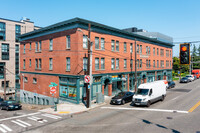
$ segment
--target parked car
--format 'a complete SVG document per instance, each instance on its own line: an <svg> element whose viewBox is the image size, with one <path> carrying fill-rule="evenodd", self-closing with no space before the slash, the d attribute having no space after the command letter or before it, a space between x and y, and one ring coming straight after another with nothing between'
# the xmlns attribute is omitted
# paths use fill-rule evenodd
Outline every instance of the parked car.
<svg viewBox="0 0 200 133"><path fill-rule="evenodd" d="M126 103L127 102L133 101L132 100L132 98L134 94L133 92L120 92L113 97L112 98L110 104L122 104L122 105Z"/></svg>
<svg viewBox="0 0 200 133"><path fill-rule="evenodd" d="M187 77L183 77L180 81L180 83L186 83L190 82L189 78Z"/></svg>
<svg viewBox="0 0 200 133"><path fill-rule="evenodd" d="M10 110L21 109L22 107L23 106L15 101L12 101L10 100L8 101L1 102L3 103L0 105L1 110L6 109L7 111Z"/></svg>
<svg viewBox="0 0 200 133"><path fill-rule="evenodd" d="M176 87L175 86L175 82L173 81L168 81L168 89Z"/></svg>
<svg viewBox="0 0 200 133"><path fill-rule="evenodd" d="M4 99L0 98L0 106L4 101Z"/></svg>
<svg viewBox="0 0 200 133"><path fill-rule="evenodd" d="M194 76L192 75L188 75L185 77L188 77L190 81L190 82L194 81Z"/></svg>

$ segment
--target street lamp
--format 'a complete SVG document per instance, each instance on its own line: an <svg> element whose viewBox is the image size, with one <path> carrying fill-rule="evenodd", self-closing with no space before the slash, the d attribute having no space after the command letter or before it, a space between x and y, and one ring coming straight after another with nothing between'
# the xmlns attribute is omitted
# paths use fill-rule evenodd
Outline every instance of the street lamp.
<svg viewBox="0 0 200 133"><path fill-rule="evenodd" d="M78 28L77 31L83 32L81 33L85 36L86 36L88 42L88 60L87 71L87 75L91 76L90 77L90 81L89 85L88 82L86 88L87 94L87 108L89 108L91 104L91 97L89 96L91 96L90 92L91 94L90 88L91 90L92 81L93 77L92 79L92 43L90 39L90 29L91 25L89 23L88 25L88 36L85 35L83 31L82 30Z"/></svg>

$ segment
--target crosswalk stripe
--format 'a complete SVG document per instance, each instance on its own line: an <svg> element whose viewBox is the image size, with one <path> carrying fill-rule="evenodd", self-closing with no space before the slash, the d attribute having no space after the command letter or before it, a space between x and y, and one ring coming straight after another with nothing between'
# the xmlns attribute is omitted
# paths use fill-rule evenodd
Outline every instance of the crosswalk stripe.
<svg viewBox="0 0 200 133"><path fill-rule="evenodd" d="M0 125L8 131L12 131L12 129L8 128L6 125L2 124L0 124Z"/></svg>
<svg viewBox="0 0 200 133"><path fill-rule="evenodd" d="M28 119L36 121L40 123L43 123L43 121L39 121L36 119L31 117L27 117Z"/></svg>
<svg viewBox="0 0 200 133"><path fill-rule="evenodd" d="M42 114L42 116L49 117L55 119L56 119L63 118L58 116L47 114Z"/></svg>
<svg viewBox="0 0 200 133"><path fill-rule="evenodd" d="M30 126L32 125L21 120L17 119L16 121L21 122L23 124L28 125L26 126Z"/></svg>
<svg viewBox="0 0 200 133"><path fill-rule="evenodd" d="M0 127L0 130L4 133L8 132L4 129Z"/></svg>
<svg viewBox="0 0 200 133"><path fill-rule="evenodd" d="M12 122L18 125L23 127L27 127L27 126L20 123L16 121L12 120L11 122Z"/></svg>

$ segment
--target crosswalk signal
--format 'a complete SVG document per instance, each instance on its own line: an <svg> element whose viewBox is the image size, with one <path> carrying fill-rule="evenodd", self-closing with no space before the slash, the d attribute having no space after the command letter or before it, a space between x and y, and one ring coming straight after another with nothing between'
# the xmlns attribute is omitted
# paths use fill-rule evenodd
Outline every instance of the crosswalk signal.
<svg viewBox="0 0 200 133"><path fill-rule="evenodd" d="M190 63L190 44L188 43L183 43L185 44L180 44L180 57L179 55L180 60L180 64L183 65L189 65Z"/></svg>

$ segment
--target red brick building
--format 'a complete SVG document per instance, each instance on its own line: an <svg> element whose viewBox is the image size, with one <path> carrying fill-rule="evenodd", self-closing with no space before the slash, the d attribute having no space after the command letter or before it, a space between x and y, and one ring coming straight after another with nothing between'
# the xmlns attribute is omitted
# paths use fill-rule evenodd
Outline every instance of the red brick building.
<svg viewBox="0 0 200 133"><path fill-rule="evenodd" d="M151 82L155 80L162 79L172 80L172 50L173 44L139 35L131 33L118 29L90 21L78 18L77 18L59 23L31 32L21 36L20 54L20 69L22 79L21 82L21 101L36 104L51 104L53 103L49 85L53 82L57 84L55 96L59 102L68 101L76 103L80 103L85 95L84 78L84 71L87 67L87 56L88 46L87 44L88 24L91 23L91 42L93 43L92 52L92 68L93 82L91 88L91 96L94 100L98 91L106 95L112 95L122 90L133 90L135 81L134 76L135 70L134 66L135 52L137 52L137 83L139 84L143 82ZM133 60L133 68L130 67L131 57ZM137 46L136 50L134 49L135 45L135 38Z"/></svg>

